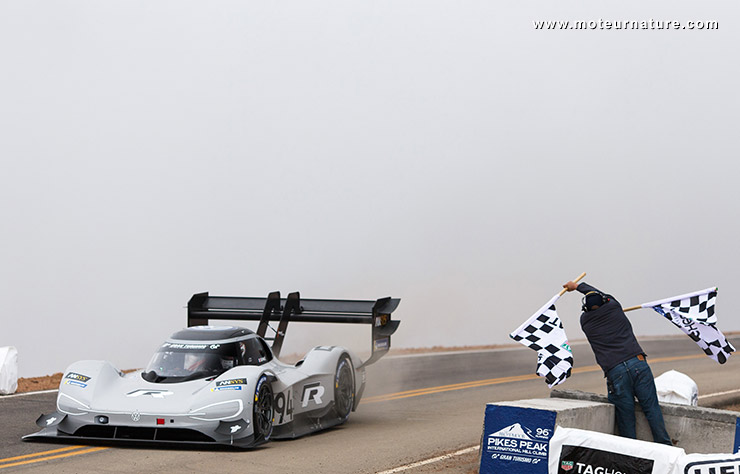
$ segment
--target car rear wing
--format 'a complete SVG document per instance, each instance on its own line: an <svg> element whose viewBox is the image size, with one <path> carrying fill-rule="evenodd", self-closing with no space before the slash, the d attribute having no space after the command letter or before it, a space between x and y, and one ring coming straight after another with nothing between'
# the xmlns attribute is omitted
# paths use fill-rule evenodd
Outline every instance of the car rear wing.
<svg viewBox="0 0 740 474"><path fill-rule="evenodd" d="M188 303L188 326L207 325L210 320L234 320L259 321L257 334L267 340L273 340L272 350L277 358L280 353L289 321L304 322L366 324L372 325L372 356L362 365L367 365L376 361L390 349L390 337L398 328L400 321L391 319L391 314L398 306L401 300L388 297L375 300L347 300L301 299L298 292L290 293L287 298L280 298L280 292L272 292L266 298L256 297L236 297L212 296L207 292L193 295ZM278 327L273 338L267 337L266 333L271 321L278 321Z"/></svg>

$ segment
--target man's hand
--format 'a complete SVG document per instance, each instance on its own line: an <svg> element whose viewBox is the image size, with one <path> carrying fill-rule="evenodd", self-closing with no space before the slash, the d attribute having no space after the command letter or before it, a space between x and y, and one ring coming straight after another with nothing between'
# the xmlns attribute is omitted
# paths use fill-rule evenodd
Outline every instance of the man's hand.
<svg viewBox="0 0 740 474"><path fill-rule="evenodd" d="M563 285L563 289L564 288L569 292L573 291L577 289L578 284L572 281L569 281Z"/></svg>

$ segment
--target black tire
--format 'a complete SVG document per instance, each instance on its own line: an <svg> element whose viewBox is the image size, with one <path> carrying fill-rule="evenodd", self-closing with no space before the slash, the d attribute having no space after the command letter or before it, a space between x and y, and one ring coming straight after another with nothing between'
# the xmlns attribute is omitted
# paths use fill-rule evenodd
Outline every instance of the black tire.
<svg viewBox="0 0 740 474"><path fill-rule="evenodd" d="M343 354L338 361L335 375L334 398L334 406L338 417L342 422L346 421L353 407L355 395L354 384L354 369L350 359L347 354Z"/></svg>
<svg viewBox="0 0 740 474"><path fill-rule="evenodd" d="M274 404L274 397L272 388L267 376L263 374L258 381L255 391L253 410L254 436L257 443L268 441L273 431L274 413L273 402Z"/></svg>

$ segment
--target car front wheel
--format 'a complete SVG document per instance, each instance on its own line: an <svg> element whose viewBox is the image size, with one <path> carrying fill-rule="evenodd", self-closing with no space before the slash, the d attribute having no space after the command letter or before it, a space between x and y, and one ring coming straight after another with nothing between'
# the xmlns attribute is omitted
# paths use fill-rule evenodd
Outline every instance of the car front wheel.
<svg viewBox="0 0 740 474"><path fill-rule="evenodd" d="M269 440L272 433L274 417L273 405L274 397L272 388L267 375L262 375L258 381L255 391L253 409L254 436L257 443Z"/></svg>

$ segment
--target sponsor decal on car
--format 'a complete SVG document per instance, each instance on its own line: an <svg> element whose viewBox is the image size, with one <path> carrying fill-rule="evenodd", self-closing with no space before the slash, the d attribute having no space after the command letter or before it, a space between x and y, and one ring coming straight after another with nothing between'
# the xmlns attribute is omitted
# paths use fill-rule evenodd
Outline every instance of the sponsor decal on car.
<svg viewBox="0 0 740 474"><path fill-rule="evenodd" d="M382 350L389 349L390 345L390 337L386 337L388 338L378 339L373 341L375 351L376 350Z"/></svg>
<svg viewBox="0 0 740 474"><path fill-rule="evenodd" d="M91 378L91 377L76 373L72 372L66 374L64 382L66 385L70 385L75 386L82 388L86 388L88 384L87 383Z"/></svg>
<svg viewBox="0 0 740 474"><path fill-rule="evenodd" d="M246 385L247 383L247 379L245 378L239 378L235 379L232 379L217 381L216 384L217 387L235 385Z"/></svg>
<svg viewBox="0 0 740 474"><path fill-rule="evenodd" d="M189 350L196 349L201 350L210 347L206 344L194 344L172 343L166 342L161 346L165 348L176 349L182 349Z"/></svg>
<svg viewBox="0 0 740 474"><path fill-rule="evenodd" d="M211 389L212 392L216 391L229 390L235 390L239 391L242 390L242 386L247 384L247 378L239 378L237 379L233 379L217 381L216 380L215 387Z"/></svg>
<svg viewBox="0 0 740 474"><path fill-rule="evenodd" d="M321 405L323 403L321 397L325 394L325 389L320 382L304 385L301 400L301 404L303 408L308 407L310 401L314 401L317 405Z"/></svg>
<svg viewBox="0 0 740 474"><path fill-rule="evenodd" d="M76 373L73 372L69 372L65 377L66 379L70 379L78 381L85 383L89 381L91 377Z"/></svg>
<svg viewBox="0 0 740 474"><path fill-rule="evenodd" d="M386 314L381 314L375 319L375 323L374 326L376 327L386 326L390 318L390 315Z"/></svg>

